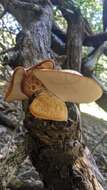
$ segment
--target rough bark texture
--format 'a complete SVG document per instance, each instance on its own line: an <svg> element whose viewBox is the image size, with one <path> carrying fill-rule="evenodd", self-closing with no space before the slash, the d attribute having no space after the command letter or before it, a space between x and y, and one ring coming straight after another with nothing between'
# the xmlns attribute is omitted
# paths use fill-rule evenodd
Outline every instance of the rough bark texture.
<svg viewBox="0 0 107 190"><path fill-rule="evenodd" d="M82 48L82 34L83 36L82 29L82 20L80 15L77 15L77 17L75 16L76 17L72 23L71 25L71 22L68 22L68 26L67 39L67 60L68 68L73 69L74 69L80 72L81 70L81 64Z"/></svg>
<svg viewBox="0 0 107 190"><path fill-rule="evenodd" d="M26 147L31 159L33 164L37 169L40 173L41 177L44 182L44 187L51 190L74 190L78 189L85 190L99 190L103 189L99 183L92 168L93 168L91 163L86 152L86 149L82 142L81 133L81 124L80 120L79 113L77 106L73 104L68 104L69 118L67 122L56 122L40 120L35 118L29 114L28 110L29 102L24 102L25 114L24 127L29 131ZM42 7L42 13L34 14L34 12L17 7L16 10L14 4L8 2L8 9L17 19L23 27L24 36L21 42L20 50L20 55L22 62L23 66L30 66L37 63L40 59L52 58L51 45L51 33L53 16L51 4L47 1L44 2L40 1L38 2L43 2L38 4ZM82 28L81 23L81 19L77 19L77 22L71 26L71 22L68 28L67 56L68 67L73 69L80 70L81 66L81 60L82 38L81 32L80 32ZM6 1L1 0L2 4L6 7Z"/></svg>
<svg viewBox="0 0 107 190"><path fill-rule="evenodd" d="M105 111L107 112L107 92L104 92L102 96L98 101L97 99L97 104Z"/></svg>
<svg viewBox="0 0 107 190"><path fill-rule="evenodd" d="M25 144L25 140L22 136L20 139L20 142L17 141L17 136L16 138L15 151L13 152L9 152L6 157L1 163L0 168L0 190L2 190L6 189L7 186L11 180L18 167L20 167L21 163L23 162L26 157Z"/></svg>
<svg viewBox="0 0 107 190"><path fill-rule="evenodd" d="M69 119L68 123L64 122L57 123L59 122L53 122L49 121L49 122L37 120L35 120L31 117L27 117L25 121L25 125L30 131L30 136L28 142L28 151L32 160L33 164L37 169L39 171L42 178L46 187L50 189L52 188L55 189L71 189L71 187L75 186L75 188L77 184L75 184L71 176L72 176L73 169L72 168L73 164L79 155L81 158L83 147L79 141L81 140L79 121L77 121L73 122L69 117ZM74 110L74 115L76 110L75 105L71 105L73 106L70 106L70 115L73 114L73 108Z"/></svg>
<svg viewBox="0 0 107 190"><path fill-rule="evenodd" d="M105 0L103 0L103 30L106 31L107 29L107 13L106 15L107 11L107 1Z"/></svg>

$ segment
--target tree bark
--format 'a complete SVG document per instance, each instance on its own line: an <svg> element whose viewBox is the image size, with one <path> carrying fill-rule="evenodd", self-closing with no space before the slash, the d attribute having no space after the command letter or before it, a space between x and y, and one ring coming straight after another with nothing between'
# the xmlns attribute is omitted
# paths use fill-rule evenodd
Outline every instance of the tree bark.
<svg viewBox="0 0 107 190"><path fill-rule="evenodd" d="M103 30L106 31L107 29L107 13L106 15L107 11L107 1L105 0L103 0Z"/></svg>
<svg viewBox="0 0 107 190"><path fill-rule="evenodd" d="M103 110L107 112L107 102L106 104L107 100L107 92L105 91L100 99L95 102L103 109Z"/></svg>
<svg viewBox="0 0 107 190"><path fill-rule="evenodd" d="M92 171L93 166L89 160L87 153L86 148L83 144L82 139L81 128L81 124L79 111L77 106L73 104L67 104L69 113L69 117L67 122L57 122L41 120L33 117L28 111L29 103L31 100L28 103L24 102L25 115L24 126L28 131L29 133L27 140L26 147L27 151L34 166L37 168L44 183L44 187L50 190L74 190L78 189L83 190L101 190L103 189L97 179L93 170ZM13 4L9 3L8 5L8 9L17 19L23 27L24 37L22 41L20 55L22 63L25 67L31 66L38 63L41 59L53 58L53 55L51 51L51 35L53 16L52 7L49 1L39 1L38 6L42 7L42 13L36 14L30 10L25 10L22 8L17 7L16 11ZM71 22L68 28L67 51L67 63L68 67L80 71L81 67L82 40L81 29L81 19L78 19L77 24L73 23L71 28ZM6 7L6 1L1 0L2 4ZM20 10L20 16L18 15Z"/></svg>
<svg viewBox="0 0 107 190"><path fill-rule="evenodd" d="M78 16L75 16L75 20L71 23L72 22L68 21L68 25L67 40L67 46L66 44L67 52L67 59L68 69L73 69L78 71L81 72L81 68L82 52L82 38L83 34L82 29L83 29L82 24L82 19L80 15L76 15Z"/></svg>

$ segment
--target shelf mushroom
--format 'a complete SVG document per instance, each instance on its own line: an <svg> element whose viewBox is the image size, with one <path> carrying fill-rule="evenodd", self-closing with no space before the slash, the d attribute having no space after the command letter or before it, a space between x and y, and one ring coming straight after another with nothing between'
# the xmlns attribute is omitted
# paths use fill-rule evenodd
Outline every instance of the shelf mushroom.
<svg viewBox="0 0 107 190"><path fill-rule="evenodd" d="M31 68L44 69L54 69L54 67L55 65L53 60L51 59L47 59L40 62L40 63L30 68L33 69Z"/></svg>
<svg viewBox="0 0 107 190"><path fill-rule="evenodd" d="M38 64L27 69L23 68L25 67L20 66L16 68L9 83L7 84L6 88L5 97L5 101L10 102L14 101L15 100L24 100L33 95L34 92L43 88L44 88L43 84L33 75L33 71L36 69L53 69L54 67L54 62L52 60L48 59L43 61Z"/></svg>
<svg viewBox="0 0 107 190"><path fill-rule="evenodd" d="M94 80L90 78L84 76L78 72L77 71L69 70L46 70L48 69L40 70L37 69L33 71L36 78L37 78L43 83L46 88L54 94L65 102L82 103L89 103L96 100L102 96L103 91L100 85Z"/></svg>
<svg viewBox="0 0 107 190"><path fill-rule="evenodd" d="M17 67L14 72L11 80L7 89L7 91L5 95L5 99L7 102L11 102L15 100L22 100L26 99L30 97L34 94L35 95L37 95L32 102L29 107L29 109L33 116L40 118L49 120L62 121L66 121L68 116L67 108L65 102L82 103L88 103L96 100L102 95L103 91L99 84L94 80L90 78L84 76L79 73L79 72L71 70L54 70L54 64L52 60L45 60L39 64L30 68L26 69L23 67Z"/></svg>
<svg viewBox="0 0 107 190"><path fill-rule="evenodd" d="M38 97L34 99L29 108L29 109L33 116L37 116L35 117L40 118L47 120L62 121L67 121L68 117L68 112L66 104L61 100L57 97L48 91L46 90L42 92L38 95Z"/></svg>
<svg viewBox="0 0 107 190"><path fill-rule="evenodd" d="M41 84L41 81L34 76L33 73L34 70L39 69L39 70L42 69L50 69L50 70L54 69L54 62L50 59L46 59L48 60L45 60L36 65L33 66L27 69L26 70L26 74L24 78L23 77L22 86L22 91L29 97L33 95L36 91L44 89L44 86L42 82Z"/></svg>
<svg viewBox="0 0 107 190"><path fill-rule="evenodd" d="M15 100L23 100L29 98L23 93L22 88L22 81L25 76L25 71L23 67L20 66L16 68L14 72L10 81L11 82L8 82L5 89L6 89L4 100L10 103L11 102Z"/></svg>

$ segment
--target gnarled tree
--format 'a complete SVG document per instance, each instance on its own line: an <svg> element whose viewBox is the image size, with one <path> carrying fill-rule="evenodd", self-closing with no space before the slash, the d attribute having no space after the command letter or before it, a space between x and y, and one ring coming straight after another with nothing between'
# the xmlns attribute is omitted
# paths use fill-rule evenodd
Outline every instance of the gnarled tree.
<svg viewBox="0 0 107 190"><path fill-rule="evenodd" d="M19 65L26 67L32 66L45 59L54 59L56 64L56 68L61 67L61 63L64 68L77 70L77 71L81 72L82 64L82 46L86 44L87 45L94 44L94 37L90 30L85 26L87 26L86 22L81 14L80 10L74 5L72 1L48 0L4 0L0 0L0 2L3 6L4 10L12 14L17 20L22 27L22 31L17 35L16 44L16 48L18 52L18 57L16 57L15 62L17 63L16 67ZM85 190L101 190L103 189L101 185L96 176L98 176L98 172L93 163L91 155L88 149L83 143L81 129L82 131L80 115L79 111L78 106L72 103L67 103L69 115L67 122L45 121L41 119L34 118L29 112L28 108L30 104L34 97L30 97L28 101L23 101L23 108L25 113L24 126L28 131L26 139L26 152L30 157L33 164L39 172L42 179L44 183L44 188L51 190L69 190L73 189L74 190L78 189ZM53 21L53 5L59 6L58 7L67 21L68 25L67 34L63 33L55 24ZM3 189L3 185L2 181L5 180L8 175L4 172L3 176L1 175L1 186ZM58 55L62 55L63 51L65 60ZM106 34L103 36L105 37L103 41L106 39ZM58 60L60 60L60 66L58 61ZM11 165L10 168L15 167Z"/></svg>

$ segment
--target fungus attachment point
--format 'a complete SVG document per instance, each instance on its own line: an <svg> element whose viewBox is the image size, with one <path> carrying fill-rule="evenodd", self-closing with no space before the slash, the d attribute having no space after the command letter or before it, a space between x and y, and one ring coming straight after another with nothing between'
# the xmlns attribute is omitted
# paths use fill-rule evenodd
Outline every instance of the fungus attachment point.
<svg viewBox="0 0 107 190"><path fill-rule="evenodd" d="M70 70L47 70L49 69L40 70L36 69L34 72L35 77L37 77L44 85L47 89L65 102L82 103L89 103L98 99L102 95L103 91L99 84L94 80L90 78L86 77L85 77L76 71Z"/></svg>
<svg viewBox="0 0 107 190"><path fill-rule="evenodd" d="M29 108L29 109L33 116L37 117L38 118L47 120L62 121L67 121L68 117L68 113L67 108L65 103L54 95L47 91L43 91L45 92L40 93L37 98L34 99Z"/></svg>
<svg viewBox="0 0 107 190"><path fill-rule="evenodd" d="M28 70L27 72L26 70L26 75L23 79L22 86L22 90L24 93L25 94L29 97L30 97L37 91L43 89L43 85L44 86L41 82L41 81L36 78L33 74L32 70Z"/></svg>
<svg viewBox="0 0 107 190"><path fill-rule="evenodd" d="M16 68L9 83L8 82L8 86L6 90L5 97L4 99L6 100L4 101L11 102L15 100L23 100L28 98L22 91L21 87L23 78L24 78L25 72L24 68L20 66Z"/></svg>
<svg viewBox="0 0 107 190"><path fill-rule="evenodd" d="M26 70L26 74L24 78L23 79L22 85L22 89L24 93L25 94L29 97L33 95L36 91L43 89L44 87L43 83L34 76L33 72L37 69L51 69L51 71L54 67L54 62L50 59L46 59L48 60L45 60L36 65L33 66Z"/></svg>

